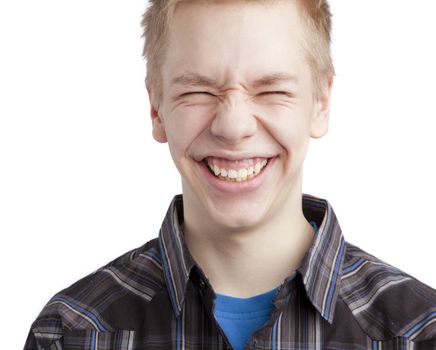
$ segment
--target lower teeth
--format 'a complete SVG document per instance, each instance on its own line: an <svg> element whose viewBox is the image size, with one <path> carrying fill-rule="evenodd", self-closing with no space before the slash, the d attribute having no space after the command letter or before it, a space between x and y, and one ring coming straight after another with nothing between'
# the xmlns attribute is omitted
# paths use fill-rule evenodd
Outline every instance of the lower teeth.
<svg viewBox="0 0 436 350"><path fill-rule="evenodd" d="M233 178L225 177L218 175L218 176L214 174L214 172L210 168L206 162L205 164L206 166L213 176L214 176L220 179L220 180L232 182L238 182L245 181L254 177L258 175L265 169L268 164L268 163L256 174L249 175L248 174L246 178Z"/></svg>
<svg viewBox="0 0 436 350"><path fill-rule="evenodd" d="M255 175L250 175L245 178L233 178L218 176L218 178L224 181L237 182L241 182L251 178L257 175L257 174Z"/></svg>

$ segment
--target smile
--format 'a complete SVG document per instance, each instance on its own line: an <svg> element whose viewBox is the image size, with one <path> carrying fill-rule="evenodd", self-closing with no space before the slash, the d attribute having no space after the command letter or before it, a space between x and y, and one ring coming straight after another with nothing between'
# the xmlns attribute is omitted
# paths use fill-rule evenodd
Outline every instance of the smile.
<svg viewBox="0 0 436 350"><path fill-rule="evenodd" d="M256 176L267 166L268 162L268 158L253 158L243 159L232 161L220 158L212 157L206 157L204 161L211 173L218 178L224 181L237 182L246 181Z"/></svg>

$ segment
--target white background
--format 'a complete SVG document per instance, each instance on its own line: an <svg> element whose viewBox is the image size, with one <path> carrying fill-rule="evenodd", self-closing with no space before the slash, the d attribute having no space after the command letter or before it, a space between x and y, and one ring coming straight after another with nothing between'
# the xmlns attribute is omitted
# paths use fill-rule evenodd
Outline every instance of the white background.
<svg viewBox="0 0 436 350"><path fill-rule="evenodd" d="M1 319L2 349L22 349L30 324L52 295L111 260L157 236L161 222L172 197L181 191L180 180L166 146L154 142L151 136L148 99L144 85L145 63L141 58L142 42L139 21L147 1L81 0L71 1L47 0L1 0L0 5L0 144ZM435 102L436 60L434 15L436 6L433 0L335 0L330 3L334 16L333 55L337 73L334 84L330 132L323 138L312 141L305 167L304 192L328 199L334 209L347 240L376 256L406 271L434 288L436 284L434 243L436 231L434 226L436 189L435 180L436 121Z"/></svg>

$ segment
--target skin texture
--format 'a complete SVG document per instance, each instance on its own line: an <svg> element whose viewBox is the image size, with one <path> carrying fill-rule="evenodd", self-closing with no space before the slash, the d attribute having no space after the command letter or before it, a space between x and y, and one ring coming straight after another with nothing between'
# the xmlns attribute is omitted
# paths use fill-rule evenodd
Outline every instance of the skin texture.
<svg viewBox="0 0 436 350"><path fill-rule="evenodd" d="M152 105L153 87L147 86L150 99L154 138L159 142L167 142L174 162L181 175L184 200L184 235L191 253L208 277L216 292L237 297L249 297L275 288L298 267L313 238L313 229L303 216L301 199L303 164L310 138L319 138L327 132L328 126L332 80L326 78L324 92L318 101L312 99L311 73L301 48L303 27L298 10L292 1L279 1L269 5L252 3L222 1L209 4L189 2L178 5L171 25L168 52L162 65L163 99ZM261 186L247 193L227 193L217 190L205 177L196 159L217 150L230 155L265 154L277 156ZM190 70L216 81L216 87L172 85L171 80ZM296 76L296 81L282 82L264 86L254 86L253 81L263 75L280 71ZM186 92L203 92L182 96ZM276 91L283 93L264 93Z"/></svg>

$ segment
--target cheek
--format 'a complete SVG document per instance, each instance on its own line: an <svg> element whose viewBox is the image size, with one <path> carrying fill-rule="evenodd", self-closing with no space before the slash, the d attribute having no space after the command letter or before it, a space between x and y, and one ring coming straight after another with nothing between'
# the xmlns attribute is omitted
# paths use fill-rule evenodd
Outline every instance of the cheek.
<svg viewBox="0 0 436 350"><path fill-rule="evenodd" d="M208 124L208 116L193 108L184 110L183 113L178 113L170 116L165 126L170 148L172 151L173 155L177 155L182 156L187 151L191 144L195 142L198 138L205 130Z"/></svg>
<svg viewBox="0 0 436 350"><path fill-rule="evenodd" d="M305 139L309 137L309 125L305 122L307 119L301 112L287 109L275 110L274 113L269 113L268 117L263 119L262 122L266 130L276 142L280 144L285 151L290 153L295 151L304 143Z"/></svg>

